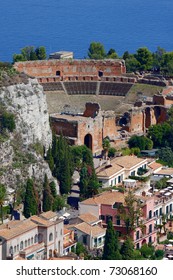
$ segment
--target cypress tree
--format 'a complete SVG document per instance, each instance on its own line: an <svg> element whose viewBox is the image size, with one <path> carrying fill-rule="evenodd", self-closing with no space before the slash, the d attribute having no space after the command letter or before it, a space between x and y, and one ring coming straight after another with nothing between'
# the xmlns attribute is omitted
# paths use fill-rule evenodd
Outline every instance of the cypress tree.
<svg viewBox="0 0 173 280"><path fill-rule="evenodd" d="M129 238L128 237L122 245L120 252L122 256L122 259L125 260L133 260L134 258L134 246L132 240Z"/></svg>
<svg viewBox="0 0 173 280"><path fill-rule="evenodd" d="M46 212L50 210L52 210L53 202L53 198L51 192L51 191L48 180L47 175L45 174L43 186L43 211Z"/></svg>
<svg viewBox="0 0 173 280"><path fill-rule="evenodd" d="M35 194L33 180L29 178L27 181L26 185L26 189L24 201L24 209L23 213L26 218L28 218L33 215L37 214L38 208L36 196Z"/></svg>
<svg viewBox="0 0 173 280"><path fill-rule="evenodd" d="M88 180L88 172L86 166L85 166L81 169L80 174L80 181L79 185L80 189L80 195L84 198L88 197L87 196Z"/></svg>
<svg viewBox="0 0 173 280"><path fill-rule="evenodd" d="M54 181L53 180L50 184L50 188L52 196L55 198L56 198L57 194L56 186Z"/></svg>
<svg viewBox="0 0 173 280"><path fill-rule="evenodd" d="M119 244L118 237L114 230L113 225L111 220L109 220L107 226L106 234L105 238L105 242L103 252L102 259L105 260L120 260L122 259L121 255L119 251Z"/></svg>
<svg viewBox="0 0 173 280"><path fill-rule="evenodd" d="M47 156L46 159L52 172L53 172L54 168L54 158L53 158L51 149L50 146L47 152Z"/></svg>

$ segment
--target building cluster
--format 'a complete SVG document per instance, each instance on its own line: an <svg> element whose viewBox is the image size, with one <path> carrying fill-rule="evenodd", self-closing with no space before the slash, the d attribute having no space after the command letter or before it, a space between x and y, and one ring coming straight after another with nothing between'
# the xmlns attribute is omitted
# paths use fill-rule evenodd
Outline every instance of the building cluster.
<svg viewBox="0 0 173 280"><path fill-rule="evenodd" d="M152 159L133 156L118 156L112 159L100 160L95 172L104 191L99 194L78 203L78 214L74 217L69 218L50 211L24 219L12 220L0 225L0 260L9 259L61 259L66 257L77 258L74 254L78 241L94 254L103 249L108 221L112 221L114 229L118 232L122 242L127 234L131 236L135 246L138 250L144 244L152 243L157 246L157 225L163 224L163 217L171 218L173 209L173 169L165 168ZM173 103L173 88L161 80L140 79L135 76L127 76L124 60L106 60L102 61L88 60L73 60L73 53L53 53L47 61L32 61L15 63L15 68L19 71L38 78L44 89L48 91L57 91L57 98L62 91L68 95L79 94L111 95L125 98L133 84L137 82L164 86L162 93L154 96L152 100L138 101L130 110L126 110L117 116L114 112L103 112L97 102L87 102L83 113L62 112L50 115L52 126L57 136L63 134L74 145L85 145L92 150L93 155L99 155L103 149L103 139L107 138L115 143L125 140L127 135L137 134L141 135L145 133L150 125L161 123L167 119L167 110ZM124 210L128 214L128 207L127 202L128 190L133 190L140 210L139 218L133 222L133 226L129 229L119 210L122 206ZM168 187L161 190L151 187L150 181L146 178L151 176L155 179L162 177L170 178ZM147 179L143 183L133 179L142 169L145 173L142 177ZM65 56L63 60L59 59L61 56ZM123 189L116 189L119 185ZM71 59L67 59L69 54ZM143 150L144 154L148 152Z"/></svg>
<svg viewBox="0 0 173 280"><path fill-rule="evenodd" d="M173 206L173 195L172 178L173 172L172 168L166 168L152 160L130 156L122 156L114 159L101 165L96 169L98 177L102 185L105 190L101 193L83 201L79 202L77 215L69 218L69 214L60 215L51 211L41 213L39 216L32 216L28 219L14 220L8 222L0 225L0 259L53 259L51 258L61 259L71 255L69 253L74 252L78 241L82 243L88 250L95 253L103 249L105 238L107 223L111 219L115 230L119 233L120 239L122 242L127 232L127 226L119 211L122 206L128 211L126 199L129 189L134 191L135 197L138 201L141 212L139 219L135 221L134 228L131 228L129 234L134 242L135 248L140 248L144 244L151 243L156 246L157 244L157 235L158 231L157 226L162 224L164 215L167 219L172 216ZM161 176L169 178L168 183L168 187L160 190L150 186L150 182L140 183L138 181L127 178L131 175L137 175L139 168L147 169L147 173L157 178ZM124 191L108 188L114 185L124 187Z"/></svg>

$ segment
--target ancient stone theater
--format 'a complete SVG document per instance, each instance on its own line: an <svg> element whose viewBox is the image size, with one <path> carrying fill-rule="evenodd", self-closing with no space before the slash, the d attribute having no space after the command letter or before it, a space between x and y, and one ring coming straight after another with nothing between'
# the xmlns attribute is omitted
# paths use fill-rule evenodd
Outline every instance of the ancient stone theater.
<svg viewBox="0 0 173 280"><path fill-rule="evenodd" d="M170 83L161 77L147 74L127 74L124 60L119 59L115 60L76 60L70 59L66 60L56 59L49 59L51 60L19 62L15 63L15 67L19 72L23 72L32 77L36 77L42 85L47 97L48 107L51 121L54 129L57 135L63 134L73 144L80 145L85 144L92 150L93 154L99 154L102 150L103 138L108 137L115 145L122 142L122 140L134 134L142 135L146 133L150 125L161 123L167 119L167 110L173 103L173 88Z"/></svg>

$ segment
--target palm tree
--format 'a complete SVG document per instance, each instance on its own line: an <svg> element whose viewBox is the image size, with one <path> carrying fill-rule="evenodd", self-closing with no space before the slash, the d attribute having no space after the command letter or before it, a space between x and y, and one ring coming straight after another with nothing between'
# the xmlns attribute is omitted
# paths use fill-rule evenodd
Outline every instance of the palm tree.
<svg viewBox="0 0 173 280"><path fill-rule="evenodd" d="M6 196L6 187L4 185L0 184L0 211L1 221L3 224L3 206Z"/></svg>

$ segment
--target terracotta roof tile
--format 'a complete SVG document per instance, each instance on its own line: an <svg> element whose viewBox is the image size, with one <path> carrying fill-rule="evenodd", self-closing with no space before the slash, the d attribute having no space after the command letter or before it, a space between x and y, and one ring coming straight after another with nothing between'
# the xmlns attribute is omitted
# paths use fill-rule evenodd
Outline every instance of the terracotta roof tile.
<svg viewBox="0 0 173 280"><path fill-rule="evenodd" d="M15 221L15 223L13 223L13 221L8 223L5 228L0 226L0 236L7 240L15 237L28 231L33 229L37 227L36 223L35 223L29 219L22 221Z"/></svg>
<svg viewBox="0 0 173 280"><path fill-rule="evenodd" d="M125 168L126 169L130 169L139 164L146 163L147 161L147 159L139 158L135 156L124 156L120 157L117 157L110 162L113 164L114 164L114 163L119 165Z"/></svg>
<svg viewBox="0 0 173 280"><path fill-rule="evenodd" d="M39 217L35 215L30 218L30 219L38 225L42 226L46 226L47 227L54 224L54 222L47 220L41 217Z"/></svg>
<svg viewBox="0 0 173 280"><path fill-rule="evenodd" d="M94 237L101 236L99 235L104 235L106 233L106 229L103 228L97 225L92 226L87 223L83 222L84 223L81 223L75 226L74 228L75 228L89 235L92 235Z"/></svg>
<svg viewBox="0 0 173 280"><path fill-rule="evenodd" d="M83 204L87 204L98 205L103 204L108 205L112 205L116 202L124 203L124 196L126 196L122 193L117 191L108 191L100 194L91 198L85 200L80 203Z"/></svg>
<svg viewBox="0 0 173 280"><path fill-rule="evenodd" d="M96 168L96 173L98 177L110 177L116 174L116 173L120 173L120 172L124 171L124 167L121 166L113 162L112 161L110 165L106 167L106 165L104 165L100 167L97 170Z"/></svg>
<svg viewBox="0 0 173 280"><path fill-rule="evenodd" d="M95 216L90 213L83 213L85 214L81 214L79 217L81 220L87 223L91 224L99 221L99 219Z"/></svg>
<svg viewBox="0 0 173 280"><path fill-rule="evenodd" d="M49 220L53 218L57 217L57 213L56 213L52 211L46 211L48 212L44 212L40 214L40 217L42 217Z"/></svg>

